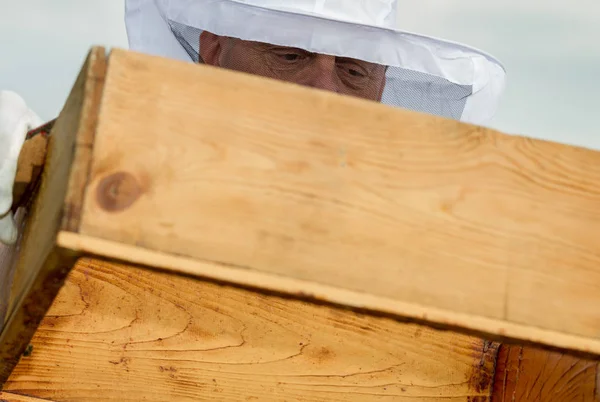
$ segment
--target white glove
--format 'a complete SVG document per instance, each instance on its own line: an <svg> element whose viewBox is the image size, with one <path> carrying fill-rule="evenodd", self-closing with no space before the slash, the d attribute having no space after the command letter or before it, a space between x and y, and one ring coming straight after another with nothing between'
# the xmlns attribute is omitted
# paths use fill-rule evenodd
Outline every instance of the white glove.
<svg viewBox="0 0 600 402"><path fill-rule="evenodd" d="M11 209L13 201L12 195L18 160L27 132L34 128L41 126L43 122L40 117L30 110L23 99L16 93L9 91L0 91L0 242L10 246L16 242L18 234Z"/></svg>

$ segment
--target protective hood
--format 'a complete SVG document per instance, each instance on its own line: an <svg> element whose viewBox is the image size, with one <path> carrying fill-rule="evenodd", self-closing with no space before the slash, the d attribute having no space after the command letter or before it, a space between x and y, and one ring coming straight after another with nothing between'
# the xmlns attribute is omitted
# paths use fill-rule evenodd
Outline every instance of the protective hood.
<svg viewBox="0 0 600 402"><path fill-rule="evenodd" d="M476 124L485 124L494 116L505 87L505 69L496 59L476 49L455 43L396 29L397 0L126 0L126 24L130 50L197 63L200 58L200 35L204 30L217 35L302 49L309 52L361 60L387 66L386 81L381 103Z"/></svg>

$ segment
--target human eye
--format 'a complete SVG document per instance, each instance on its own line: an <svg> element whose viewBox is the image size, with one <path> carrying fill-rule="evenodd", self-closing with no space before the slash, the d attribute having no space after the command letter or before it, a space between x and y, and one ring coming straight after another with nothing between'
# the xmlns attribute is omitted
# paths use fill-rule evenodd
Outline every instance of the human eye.
<svg viewBox="0 0 600 402"><path fill-rule="evenodd" d="M348 76L354 79L365 78L369 76L367 69L357 63L349 61L344 61L344 60L338 63L338 68L342 71Z"/></svg>
<svg viewBox="0 0 600 402"><path fill-rule="evenodd" d="M302 56L300 54L296 53L285 53L280 55L281 58L287 61L296 61L300 59L301 59Z"/></svg>
<svg viewBox="0 0 600 402"><path fill-rule="evenodd" d="M288 48L280 48L278 49L274 49L272 52L280 61L288 63L292 63L304 60L307 56L306 52L298 49Z"/></svg>
<svg viewBox="0 0 600 402"><path fill-rule="evenodd" d="M348 68L348 74L355 77L366 77L367 75L367 74L359 69Z"/></svg>

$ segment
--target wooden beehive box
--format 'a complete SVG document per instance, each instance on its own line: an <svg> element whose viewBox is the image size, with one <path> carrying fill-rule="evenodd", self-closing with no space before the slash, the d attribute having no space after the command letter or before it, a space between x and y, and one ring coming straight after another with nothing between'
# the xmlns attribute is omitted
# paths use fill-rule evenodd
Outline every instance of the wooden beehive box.
<svg viewBox="0 0 600 402"><path fill-rule="evenodd" d="M0 399L11 401L163 400L390 401L596 401L600 337L600 238L594 235L600 227L600 152L530 139L271 80L124 51L93 48L52 132L39 188L31 205L21 212L24 230L18 245L1 253L6 317L0 317Z"/></svg>

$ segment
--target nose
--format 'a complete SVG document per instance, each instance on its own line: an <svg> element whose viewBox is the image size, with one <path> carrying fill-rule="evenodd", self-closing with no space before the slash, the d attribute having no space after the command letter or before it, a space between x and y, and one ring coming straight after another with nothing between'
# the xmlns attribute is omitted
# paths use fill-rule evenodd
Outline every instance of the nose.
<svg viewBox="0 0 600 402"><path fill-rule="evenodd" d="M336 74L336 59L334 56L324 55L317 55L314 60L310 68L311 69L309 83L308 81L308 86L334 92L340 92L340 86L339 86Z"/></svg>

